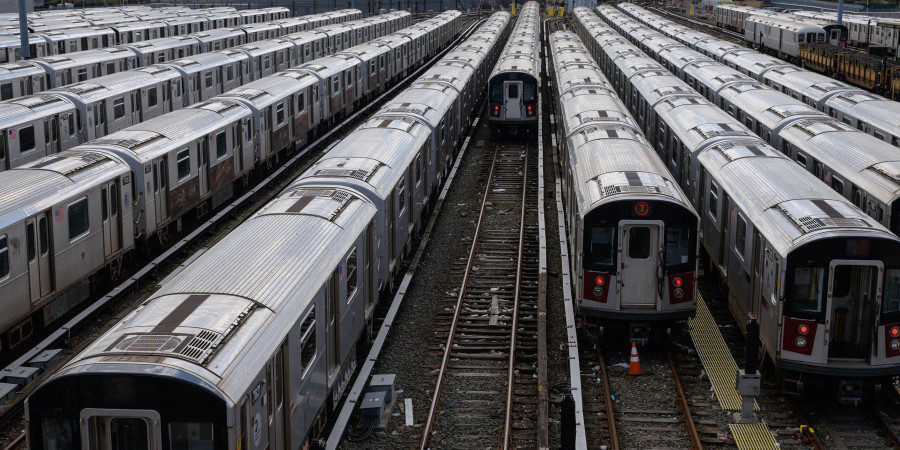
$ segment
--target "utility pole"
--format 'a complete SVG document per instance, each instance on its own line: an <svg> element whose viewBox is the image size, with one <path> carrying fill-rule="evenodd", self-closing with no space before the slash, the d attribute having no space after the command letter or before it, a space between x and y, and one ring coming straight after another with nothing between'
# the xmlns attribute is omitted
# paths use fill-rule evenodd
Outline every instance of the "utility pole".
<svg viewBox="0 0 900 450"><path fill-rule="evenodd" d="M23 60L30 58L30 44L27 19L26 2L25 0L18 0L20 28L20 47L21 45L20 53Z"/></svg>
<svg viewBox="0 0 900 450"><path fill-rule="evenodd" d="M837 21L837 25L840 26L842 25L843 5L843 0L839 0L838 5Z"/></svg>

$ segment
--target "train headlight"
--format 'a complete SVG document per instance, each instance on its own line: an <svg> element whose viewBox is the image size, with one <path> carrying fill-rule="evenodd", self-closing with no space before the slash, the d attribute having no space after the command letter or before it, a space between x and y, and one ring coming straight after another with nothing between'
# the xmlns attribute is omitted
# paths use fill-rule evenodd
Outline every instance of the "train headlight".
<svg viewBox="0 0 900 450"><path fill-rule="evenodd" d="M801 323L798 327L798 333L802 336L804 336L808 334L810 330L809 326L805 323Z"/></svg>
<svg viewBox="0 0 900 450"><path fill-rule="evenodd" d="M604 294L604 288L601 286L597 286L593 289L593 293L595 297L602 297Z"/></svg>
<svg viewBox="0 0 900 450"><path fill-rule="evenodd" d="M894 338L900 337L900 326L894 326L890 328L889 332L891 337Z"/></svg>
<svg viewBox="0 0 900 450"><path fill-rule="evenodd" d="M675 298L680 299L684 296L684 290L680 288L676 288L675 290L674 288L673 294Z"/></svg>
<svg viewBox="0 0 900 450"><path fill-rule="evenodd" d="M807 345L808 341L806 337L804 336L798 336L795 340L795 345L799 348L803 348Z"/></svg>
<svg viewBox="0 0 900 450"><path fill-rule="evenodd" d="M900 350L900 339L892 339L889 344L891 350L896 352L896 351Z"/></svg>

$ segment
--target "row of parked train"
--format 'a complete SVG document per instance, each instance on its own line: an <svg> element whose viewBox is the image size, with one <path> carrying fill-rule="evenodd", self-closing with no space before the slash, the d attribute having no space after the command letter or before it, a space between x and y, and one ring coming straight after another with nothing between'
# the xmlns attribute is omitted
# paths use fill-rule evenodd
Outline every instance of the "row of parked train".
<svg viewBox="0 0 900 450"><path fill-rule="evenodd" d="M538 122L538 94L540 90L541 59L539 53L540 47L541 20L540 9L536 2L528 2L520 9L514 29L489 79L488 94L489 124L493 129L513 132L534 131Z"/></svg>
<svg viewBox="0 0 900 450"><path fill-rule="evenodd" d="M871 17L845 14L842 26L837 25L836 13L816 13L808 11L799 11L789 14L763 9L736 5L717 5L715 14L716 22L720 27L743 32L745 40L765 51L781 56L832 77L848 82L893 99L900 97L900 74L896 60L887 56L897 54L897 49L900 44L900 19ZM847 38L834 43L832 39L819 39L827 33L836 35L838 31L846 33ZM851 46L865 47L866 51L847 47L848 42ZM773 21L786 25L781 27L772 25Z"/></svg>
<svg viewBox="0 0 900 450"><path fill-rule="evenodd" d="M128 127L200 102L286 69L301 65L395 31L409 24L410 16L408 12L395 12L380 16L346 22L349 18L361 15L357 9L310 16L310 21L327 24L319 28L221 50L116 73L0 103L0 171L21 166L41 158L105 136ZM385 64L385 70L402 69L402 60L394 64Z"/></svg>
<svg viewBox="0 0 900 450"><path fill-rule="evenodd" d="M32 14L27 27L29 31L29 58L66 54L91 49L130 44L150 39L179 36L218 29L272 21L291 23L290 12L287 8L278 7L237 11L230 7L196 10L185 8L106 8L94 10L69 10L46 12L38 16ZM19 61L22 57L18 18L17 16L0 18L0 63Z"/></svg>
<svg viewBox="0 0 900 450"><path fill-rule="evenodd" d="M6 100L104 76L132 69L205 53L237 47L254 49L257 42L279 38L294 40L301 38L297 33L328 25L363 18L359 10L349 9L315 15L271 21L250 23L186 34L170 36L159 30L153 30L148 39L119 40L119 44L106 45L112 37L94 36L87 38L70 37L71 52L0 64L0 100Z"/></svg>
<svg viewBox="0 0 900 450"><path fill-rule="evenodd" d="M89 448L91 442L125 438L139 448L273 449L306 448L320 431L357 364L357 350L379 296L415 234L419 233L431 198L449 172L450 163L482 100L488 77L509 32L510 14L499 11L403 91L337 144L273 200L223 238L35 391L27 401L29 448L37 450ZM417 63L447 44L460 30L462 15L452 10L415 26L432 46L414 59ZM232 122L222 119L217 126L228 129Z"/></svg>
<svg viewBox="0 0 900 450"><path fill-rule="evenodd" d="M646 52L713 103L724 109L771 145L781 151L894 233L900 233L900 159L895 138L892 146L881 132L866 133L871 117L884 119L898 104L852 88L836 85L818 74L815 78L798 78L810 72L797 73L788 66L766 72L763 80L747 75L698 51L703 48L728 48L726 42L687 29L635 5L625 4L620 8L653 31L639 30L629 35ZM830 86L850 92L829 96L825 102L795 93L804 90L804 85L824 91ZM858 106L869 102L868 110ZM880 111L882 105L891 110ZM822 111L827 109L834 117Z"/></svg>
<svg viewBox="0 0 900 450"><path fill-rule="evenodd" d="M858 377L896 375L900 370L900 239L802 167L760 137L728 111L711 102L681 78L665 55L683 45L656 46L661 35L613 7L598 7L599 16L587 8L577 8L571 22L631 113L633 120L660 157L700 218L700 242L712 270L726 282L729 308L742 325L749 316L758 319L765 352L781 368L794 371ZM636 196L664 192L659 186L640 190L640 175L626 183ZM612 244L622 252L642 250L623 246L622 240ZM660 261L670 254L659 249ZM613 236L624 239L621 228ZM666 270L661 264L655 273Z"/></svg>
<svg viewBox="0 0 900 450"><path fill-rule="evenodd" d="M285 151L302 147L317 134L404 76L454 32L448 25L431 31L429 22L400 30L410 20L407 12L397 12L349 23L350 27L379 25L369 42L257 80L187 107L149 118L89 142L0 173L0 185L8 187L0 202L0 296L6 313L0 323L2 347L14 346L31 333L32 328L51 322L82 301L108 277L115 274L130 251L148 249L154 239L166 240L170 228L180 226L183 217L193 217L218 206L234 195L257 168L270 167ZM88 109L84 117L101 117ZM119 115L111 108L110 119ZM41 131L36 136L44 136L52 131Z"/></svg>

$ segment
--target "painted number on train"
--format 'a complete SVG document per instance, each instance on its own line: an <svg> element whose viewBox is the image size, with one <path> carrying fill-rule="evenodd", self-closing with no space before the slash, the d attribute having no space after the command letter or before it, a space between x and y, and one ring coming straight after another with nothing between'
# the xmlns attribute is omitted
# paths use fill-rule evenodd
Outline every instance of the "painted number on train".
<svg viewBox="0 0 900 450"><path fill-rule="evenodd" d="M639 216L645 216L650 213L650 206L647 202L641 201L635 203L634 208L634 213Z"/></svg>

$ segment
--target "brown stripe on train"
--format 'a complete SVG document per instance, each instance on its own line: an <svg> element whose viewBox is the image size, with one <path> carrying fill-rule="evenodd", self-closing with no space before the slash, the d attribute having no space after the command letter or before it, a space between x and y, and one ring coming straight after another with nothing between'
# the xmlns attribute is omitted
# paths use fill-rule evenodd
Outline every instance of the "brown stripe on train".
<svg viewBox="0 0 900 450"><path fill-rule="evenodd" d="M195 294L190 296L172 311L154 327L151 333L170 333L183 323L205 300L209 298L209 294Z"/></svg>

